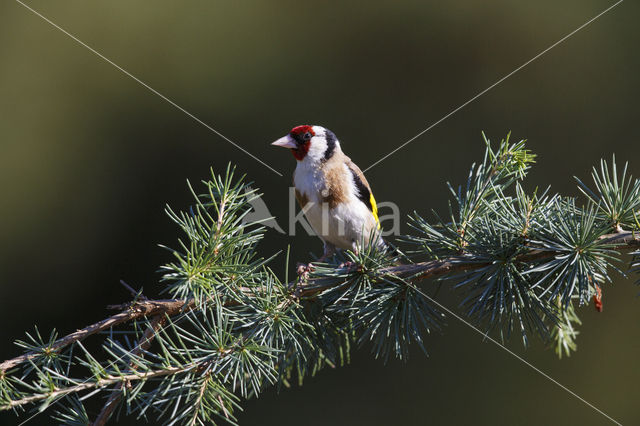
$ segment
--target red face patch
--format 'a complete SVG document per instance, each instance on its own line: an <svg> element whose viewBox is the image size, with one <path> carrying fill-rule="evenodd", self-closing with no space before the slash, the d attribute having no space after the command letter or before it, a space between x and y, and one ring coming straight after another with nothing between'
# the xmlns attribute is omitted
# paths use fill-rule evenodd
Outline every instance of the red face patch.
<svg viewBox="0 0 640 426"><path fill-rule="evenodd" d="M297 148L292 148L291 150L294 156L298 161L302 161L309 151L311 138L315 135L312 126L306 125L301 125L293 128L290 132L290 136L295 140L297 144Z"/></svg>
<svg viewBox="0 0 640 426"><path fill-rule="evenodd" d="M295 137L294 138L298 137L303 138L306 132L307 133L308 132L311 136L311 137L315 136L315 132L313 130L312 126L306 125L301 125L293 128L290 132L291 136Z"/></svg>

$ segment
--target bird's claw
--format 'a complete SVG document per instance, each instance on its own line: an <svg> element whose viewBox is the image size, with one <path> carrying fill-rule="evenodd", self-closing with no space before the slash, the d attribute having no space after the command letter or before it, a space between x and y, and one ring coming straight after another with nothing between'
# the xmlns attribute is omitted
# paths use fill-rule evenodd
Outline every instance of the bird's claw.
<svg viewBox="0 0 640 426"><path fill-rule="evenodd" d="M357 264L351 261L346 261L348 262L344 262L339 265L339 268L345 268L349 271L351 271L352 270L358 266Z"/></svg>
<svg viewBox="0 0 640 426"><path fill-rule="evenodd" d="M299 263L298 262L296 271L298 276L301 276L308 277L308 274L314 270L314 266L310 263L307 264L303 263Z"/></svg>

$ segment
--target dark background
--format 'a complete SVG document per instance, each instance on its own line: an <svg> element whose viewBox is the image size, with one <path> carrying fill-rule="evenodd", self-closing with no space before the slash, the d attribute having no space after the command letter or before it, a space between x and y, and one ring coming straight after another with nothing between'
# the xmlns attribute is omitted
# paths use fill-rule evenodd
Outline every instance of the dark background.
<svg viewBox="0 0 640 426"><path fill-rule="evenodd" d="M262 189L271 212L286 226L288 185L295 164L290 154L268 144L297 124L322 124L336 132L346 151L363 169L611 5L603 0L517 2L501 1L233 2L29 1L29 5L286 175L276 175L13 1L0 5L0 301L0 359L20 353L11 343L36 324L46 333L54 327L64 334L107 316L106 304L128 301L129 295L117 282L122 278L151 296L159 295L157 267L170 258L157 244L175 245L178 233L163 212L165 204L184 209L190 202L185 180L206 179L210 165L220 172L230 160ZM444 211L448 195L445 182L463 183L470 163L482 159L482 129L496 142L510 130L515 139L525 138L539 157L526 188L547 187L565 194L578 194L572 176L586 177L601 157L631 161L630 172L640 176L638 113L638 2L628 0L366 173L379 201L394 200L405 215L414 209L426 215L431 208ZM375 361L366 346L355 353L351 366L325 371L299 388L282 392L267 391L257 400L245 402L240 424L340 425L367 424L597 425L609 423L604 417L451 317L444 333L427 338L428 358L416 349L408 363ZM591 305L579 310L583 322L576 355L560 360L538 340L526 351L516 339L507 346L623 424L638 424L640 302L632 279L617 278L604 292L604 312L598 314ZM291 243L294 260L309 260L308 251L321 252L320 242L299 232L294 238L270 232L261 247L265 256ZM444 291L439 300L455 309L458 298ZM35 426L52 423L44 413L27 424ZM0 424L18 424L17 417L3 412ZM284 257L280 256L273 267L283 271Z"/></svg>

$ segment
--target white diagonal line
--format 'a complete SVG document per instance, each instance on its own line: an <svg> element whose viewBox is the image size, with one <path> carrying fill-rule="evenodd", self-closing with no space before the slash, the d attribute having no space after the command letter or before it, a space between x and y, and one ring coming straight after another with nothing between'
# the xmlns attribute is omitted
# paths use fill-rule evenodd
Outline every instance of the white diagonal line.
<svg viewBox="0 0 640 426"><path fill-rule="evenodd" d="M475 326L464 319L451 310L423 292L423 291L413 284L409 284L411 287L440 308L490 341L541 375L590 407L615 424L622 426L622 424L565 386L520 356L509 349L505 346L482 331Z"/></svg>
<svg viewBox="0 0 640 426"><path fill-rule="evenodd" d="M24 425L44 411L38 411L31 416L22 422L17 425L18 426L22 426Z"/></svg>
<svg viewBox="0 0 640 426"><path fill-rule="evenodd" d="M24 7L81 45L129 77L185 114L220 137L228 142L281 177L283 176L282 174L254 155L191 113L173 101L126 70L85 43L72 34L62 28L40 13L19 0L15 1Z"/></svg>
<svg viewBox="0 0 640 426"><path fill-rule="evenodd" d="M86 44L35 10L25 4L19 0L15 1L20 4L84 47L122 72L196 121L236 147L280 176L283 175L270 166L183 108L115 63ZM392 151L365 169L367 171L443 121L511 76L552 49L624 1L620 0L611 6L529 60L472 98L437 121L427 128ZM584 403L614 423L620 425L620 423L553 378L501 344L455 313L423 292L417 286L411 286L417 291L432 302L469 327L504 350L523 363ZM40 413L36 413L20 424L23 425ZM125 356L130 352L126 352L119 359Z"/></svg>
<svg viewBox="0 0 640 426"><path fill-rule="evenodd" d="M440 308L448 313L470 328L502 349L541 375L590 407L615 424L622 426L622 424L568 388L506 347L464 319L448 308L426 294L419 288L413 284L408 284L415 290ZM24 425L44 411L38 411L17 426ZM135 347L117 358L114 362L118 362L133 351ZM167 325L160 327L157 333L160 333ZM87 383L91 378L89 378L81 383Z"/></svg>
<svg viewBox="0 0 640 426"><path fill-rule="evenodd" d="M410 143L442 122L501 83L525 67L587 26L624 1L620 0L615 3L571 32L524 63L476 95L441 118L419 133L396 148L366 168L364 172L369 170Z"/></svg>
<svg viewBox="0 0 640 426"><path fill-rule="evenodd" d="M161 93L115 63L79 39L44 16L40 13L19 0L15 0L18 3L81 45L132 79L173 106L187 115L217 135L233 145L281 177L282 174L249 152L209 125ZM19 424L19 426L24 425L44 411L38 411L28 418ZM115 360L116 363L126 356L131 354L132 351L127 351ZM91 379L89 378L81 383L85 383ZM159 332L165 327L163 326L158 332Z"/></svg>

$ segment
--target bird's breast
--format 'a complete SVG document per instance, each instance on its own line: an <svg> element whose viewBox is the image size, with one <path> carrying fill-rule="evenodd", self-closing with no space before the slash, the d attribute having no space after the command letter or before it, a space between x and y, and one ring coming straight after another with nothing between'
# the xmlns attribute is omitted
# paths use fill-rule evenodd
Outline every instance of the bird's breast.
<svg viewBox="0 0 640 426"><path fill-rule="evenodd" d="M305 168L298 167L294 173L294 177L293 181L298 199L302 206L302 200L306 205L309 201L315 204L322 204L322 194L327 192L326 180L324 174L321 170L305 170Z"/></svg>

